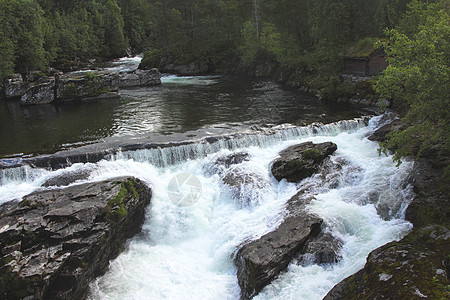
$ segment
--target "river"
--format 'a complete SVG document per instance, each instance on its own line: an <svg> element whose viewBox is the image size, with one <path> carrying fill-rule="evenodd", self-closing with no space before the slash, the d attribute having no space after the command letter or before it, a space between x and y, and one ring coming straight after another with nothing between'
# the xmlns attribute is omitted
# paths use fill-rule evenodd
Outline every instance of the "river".
<svg viewBox="0 0 450 300"><path fill-rule="evenodd" d="M390 241L402 238L413 226L404 219L404 211L413 197L408 178L412 163L405 162L397 168L390 157L378 156L377 144L366 138L378 125L380 117L360 117L368 113L349 108L328 106L313 98L268 81L255 81L232 77L185 77L165 76L161 87L147 89L141 88L122 91L124 97L119 100L25 109L10 103L3 104L2 111L9 119L7 135L2 124L2 137L9 145L3 144L1 152L4 156L56 151L77 145L119 139L125 142L130 139L152 137L148 133L165 136L168 140L177 132L188 138L198 132L207 133L219 129L225 132L214 139L169 147L120 152L96 163L74 164L61 170L49 170L25 167L18 176L2 171L0 191L0 202L17 199L40 188L47 179L82 170L90 175L74 184L97 181L119 176L136 176L153 188L153 198L147 210L142 232L130 241L125 251L112 261L108 272L90 284L90 299L240 299L234 256L242 243L260 237L278 226L286 215L285 203L306 183L314 185L314 201L307 207L324 219L328 231L343 242L338 254L343 258L338 263L330 265L300 264L292 262L286 271L264 289L255 299L322 299L335 284L362 268L369 252ZM299 184L277 181L270 173L270 165L282 149L306 141L320 142L333 141L339 148L330 158L339 167L332 182L313 177ZM262 183L258 189L249 186L236 195L222 180L222 174L237 172L256 178ZM222 169L221 173L214 172L218 159L237 152L248 153L249 160ZM40 131L37 145L27 139ZM185 178L185 184L173 180Z"/></svg>

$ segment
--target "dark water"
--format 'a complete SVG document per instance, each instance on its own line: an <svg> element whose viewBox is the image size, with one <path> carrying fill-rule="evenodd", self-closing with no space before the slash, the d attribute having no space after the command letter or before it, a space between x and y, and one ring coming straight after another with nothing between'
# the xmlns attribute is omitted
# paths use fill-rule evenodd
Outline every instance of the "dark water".
<svg viewBox="0 0 450 300"><path fill-rule="evenodd" d="M17 101L0 101L0 157L19 155L34 155L47 153L122 136L138 136L147 133L156 133L165 134L216 127L227 128L238 128L242 126L280 124L284 123L299 124L308 124L315 121L328 122L351 118L365 114L350 107L325 104L314 98L268 81L256 81L235 77L180 77L170 76L163 78L162 87L121 90L122 98L85 103L51 104L36 106L20 106Z"/></svg>

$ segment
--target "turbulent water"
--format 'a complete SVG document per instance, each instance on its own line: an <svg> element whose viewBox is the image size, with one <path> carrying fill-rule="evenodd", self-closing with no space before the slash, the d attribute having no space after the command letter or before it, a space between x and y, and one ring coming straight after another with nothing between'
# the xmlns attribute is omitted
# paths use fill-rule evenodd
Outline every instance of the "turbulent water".
<svg viewBox="0 0 450 300"><path fill-rule="evenodd" d="M412 196L407 181L411 164L406 162L396 169L390 157L378 156L376 144L367 140L366 136L371 132L379 118L373 118L367 127L364 121L353 120L312 127L289 127L270 134L249 135L233 142L219 141L209 146L194 144L152 151L147 150L120 154L110 160L104 160L94 164L76 164L63 170L49 171L28 168L22 177L4 176L0 192L0 202L17 198L38 188L46 179L79 170L87 170L90 174L89 178L78 182L97 181L119 176L136 176L151 186L154 194L147 211L142 233L131 240L125 252L112 262L108 272L91 284L90 299L239 299L239 291L233 258L242 243L259 237L277 227L283 219L286 202L306 181L297 185L283 181L278 182L270 175L270 164L281 150L291 145L306 141L320 142L331 141L337 144L338 150L332 157L333 162L341 166L333 178L334 184L320 184L314 189L315 197L309 208L324 219L329 231L344 242L340 255L344 258L338 264L301 266L293 262L288 269L258 295L255 299L320 299L339 281L362 268L369 252L379 246L402 237L412 226L403 219L403 213ZM232 193L220 176L232 170L258 178L260 189L242 189L240 194ZM217 172L216 159L238 152L249 153L250 160ZM178 186L178 193L193 196L180 204L173 196L173 187L167 184L182 173L197 179L188 184ZM314 183L314 176L307 184Z"/></svg>
<svg viewBox="0 0 450 300"><path fill-rule="evenodd" d="M112 113L114 121L106 126L109 137L124 134L124 141L132 135L149 131L164 134L177 131L211 131L216 128L232 128L237 132L245 129L245 133L219 136L215 138L175 146L133 151L120 151L97 163L74 164L66 168L52 171L24 166L0 171L0 203L16 200L33 191L54 188L41 186L49 179L68 174L87 174L86 179L81 179L72 184L98 181L119 176L136 176L146 183L153 189L153 197L147 210L142 232L130 241L125 251L112 261L106 274L91 283L89 299L239 299L240 291L237 280L234 256L243 243L256 239L276 228L284 220L286 202L301 188L308 185L315 198L307 208L323 218L328 232L343 241L339 254L343 260L333 265L298 264L292 261L288 269L262 291L255 299L321 299L338 282L362 268L370 251L390 241L400 239L411 229L411 224L404 220L404 211L413 197L407 178L413 163L404 162L398 169L393 163L391 157L378 156L377 144L366 139L378 124L381 117L353 119L355 112L350 113L346 110L331 114L332 108L322 107L309 98L298 98L291 92L267 82L252 83L249 90L247 82L236 83L235 79L212 77L187 77L165 76L162 89L134 89L123 91L126 100ZM314 176L298 184L276 181L270 173L270 165L280 151L289 146L306 141L320 142L331 141L337 144L338 150L331 156L332 172L325 177ZM248 160L227 167L217 163L232 153L248 153ZM224 183L223 177L231 172L248 179L236 190ZM109 68L134 68L139 58L121 60ZM300 125L312 121L331 121L327 124ZM74 142L86 143L86 137L81 134ZM91 110L86 104L82 104L83 110ZM65 117L64 107L58 117ZM88 114L87 118L92 122L94 117ZM100 138L96 132L94 139Z"/></svg>

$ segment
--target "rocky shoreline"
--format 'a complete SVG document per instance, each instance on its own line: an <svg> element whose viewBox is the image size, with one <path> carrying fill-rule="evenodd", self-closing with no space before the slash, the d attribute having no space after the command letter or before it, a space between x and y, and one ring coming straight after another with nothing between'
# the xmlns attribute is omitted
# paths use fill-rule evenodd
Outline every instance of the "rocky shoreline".
<svg viewBox="0 0 450 300"><path fill-rule="evenodd" d="M76 185L70 187L38 191L26 196L19 202L9 202L0 206L0 243L1 247L0 270L0 295L2 299L84 299L87 295L89 283L107 270L110 260L118 256L124 249L126 241L140 231L144 220L145 209L149 204L152 194L150 188L138 179L131 178L116 178L101 182Z"/></svg>
<svg viewBox="0 0 450 300"><path fill-rule="evenodd" d="M30 105L54 103L55 102L59 103L79 101L90 101L100 99L115 98L120 97L119 89L126 88L144 86L153 86L161 84L161 75L158 69L153 68L146 70L137 70L119 73L110 71L81 71L64 73L53 70L51 76L41 76L41 74L36 74L36 76L29 76L25 81L20 74L16 74L10 79L6 80L3 86L4 98L9 99L20 99L21 105Z"/></svg>
<svg viewBox="0 0 450 300"><path fill-rule="evenodd" d="M389 243L371 252L363 269L340 282L326 295L325 300L351 299L357 297L357 299L448 299L450 294L449 282L450 266L450 202L449 179L444 170L448 165L448 159L441 161L438 157L416 158L411 175L411 181L415 196L406 211L405 218L413 224L414 228L409 234L399 241ZM392 121L383 126L369 138L376 141L384 140L385 136L389 131L402 126L395 117Z"/></svg>
<svg viewBox="0 0 450 300"><path fill-rule="evenodd" d="M19 202L9 202L0 206L0 268L2 272L0 279L0 287L3 299L82 299L86 297L89 282L105 272L110 261L123 251L127 239L139 232L143 222L145 209L150 202L151 190L140 180L133 178L116 178L101 182L67 186L90 175L88 170L63 177L49 178L42 186L46 188L26 196ZM448 182L442 176L447 162L429 158L415 161L410 181L414 188L415 198L406 211L406 219L413 223L415 229L401 240L389 243L371 252L363 269L336 285L324 299L412 299L416 298L445 299L448 295L448 277L450 266L449 249L450 231L448 226L449 214ZM328 158L337 148L335 144L328 142L317 144L307 142L292 146L280 152L279 157L272 162L271 171L277 180L285 180L302 184L299 191L286 204L286 216L277 228L257 239L245 242L236 251L234 261L237 268L238 283L241 289L241 299L251 299L288 267L293 262L306 266L311 264L330 265L340 261L339 251L343 242L328 233L323 219L308 210L307 206L314 198L315 191L325 184L332 186L339 174L342 162L334 162ZM236 204L244 207L253 205L240 197L243 188L264 193L265 182L255 174L246 173L238 166L249 159L247 152L241 152L217 159L209 172L220 176L221 180L242 203ZM392 115L369 139L376 141L383 140L387 132L399 126L397 118Z"/></svg>

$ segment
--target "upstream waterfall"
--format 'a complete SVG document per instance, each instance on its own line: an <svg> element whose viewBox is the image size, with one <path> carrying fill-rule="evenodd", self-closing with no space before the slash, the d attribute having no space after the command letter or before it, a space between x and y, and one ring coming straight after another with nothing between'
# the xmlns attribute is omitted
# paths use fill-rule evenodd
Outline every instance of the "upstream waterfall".
<svg viewBox="0 0 450 300"><path fill-rule="evenodd" d="M413 226L404 219L404 211L413 197L408 178L413 163L405 162L396 168L391 157L379 156L376 144L366 138L377 125L381 117L374 117L367 123L364 118L327 124L316 124L302 127L294 126L275 127L271 132L248 133L170 147L118 152L96 163L74 164L64 169L54 170L37 169L27 166L1 171L0 203L21 197L42 187L43 183L49 179L75 172L88 174L72 184L98 181L119 176L136 176L153 188L153 197L147 210L142 232L131 240L126 250L112 261L108 273L91 282L89 299L239 299L240 290L237 282L234 255L243 243L258 238L276 228L285 218L285 203L305 184L316 184L313 191L315 196L308 208L323 218L330 233L344 242L338 253L343 259L332 265L297 264L294 260L286 270L254 299L321 299L338 282L362 268L369 252L388 242L402 238ZM339 147L330 160L339 167L331 183L319 184L314 176L298 184L276 181L270 173L270 164L284 148L306 141L319 142L332 141ZM237 172L258 180L258 188L245 188L234 194L222 179L227 172ZM188 204L174 201L170 183L181 174L187 174L194 183L190 185L177 182L178 193L194 196ZM247 153L248 159L230 166L218 166L218 160L236 153Z"/></svg>

